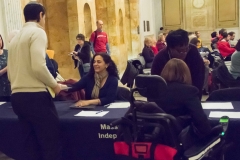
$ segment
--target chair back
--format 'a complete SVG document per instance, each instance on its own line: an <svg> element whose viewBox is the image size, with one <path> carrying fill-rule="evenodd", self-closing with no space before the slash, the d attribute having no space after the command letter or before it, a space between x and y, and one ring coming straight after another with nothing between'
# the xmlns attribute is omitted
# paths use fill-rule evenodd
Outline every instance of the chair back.
<svg viewBox="0 0 240 160"><path fill-rule="evenodd" d="M157 75L138 75L135 80L135 84L140 95L144 96L145 98L146 96L149 101L153 101L154 99L158 99L159 97L163 97L167 89L167 84L165 80L161 77Z"/></svg>
<svg viewBox="0 0 240 160"><path fill-rule="evenodd" d="M144 68L145 68L145 64L146 64L144 57L143 58L142 53L139 53L138 58Z"/></svg>

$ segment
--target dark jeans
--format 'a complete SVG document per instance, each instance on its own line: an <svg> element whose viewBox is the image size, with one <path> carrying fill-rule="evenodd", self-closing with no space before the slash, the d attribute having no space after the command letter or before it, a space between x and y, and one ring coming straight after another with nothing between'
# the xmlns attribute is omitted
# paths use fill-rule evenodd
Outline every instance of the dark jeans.
<svg viewBox="0 0 240 160"><path fill-rule="evenodd" d="M89 72L84 72L83 67L81 64L78 68L79 72L81 78L87 74Z"/></svg>
<svg viewBox="0 0 240 160"><path fill-rule="evenodd" d="M55 106L49 93L47 92L32 92L34 93L26 92L20 93L15 93L11 95L12 106L14 111L18 117L20 123L21 131L22 139L21 137L23 149L23 156L18 160L58 160L61 158L60 151L61 147L60 146L60 134L59 129L60 131L59 120L58 115L56 111Z"/></svg>

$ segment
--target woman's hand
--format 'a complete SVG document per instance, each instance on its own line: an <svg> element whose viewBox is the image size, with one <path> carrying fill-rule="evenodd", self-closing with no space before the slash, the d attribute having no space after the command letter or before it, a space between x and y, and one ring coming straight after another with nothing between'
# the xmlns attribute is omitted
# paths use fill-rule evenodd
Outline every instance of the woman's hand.
<svg viewBox="0 0 240 160"><path fill-rule="evenodd" d="M90 105L88 100L82 100L78 101L76 104L75 102L75 106L79 107L83 107L89 105Z"/></svg>

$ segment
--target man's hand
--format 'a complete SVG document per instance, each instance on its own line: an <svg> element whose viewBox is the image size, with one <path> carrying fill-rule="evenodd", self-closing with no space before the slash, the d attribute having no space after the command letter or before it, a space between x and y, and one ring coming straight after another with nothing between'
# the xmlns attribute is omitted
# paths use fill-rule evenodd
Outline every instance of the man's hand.
<svg viewBox="0 0 240 160"><path fill-rule="evenodd" d="M89 101L87 100L82 100L78 101L76 104L75 102L75 106L80 107L81 107L89 105Z"/></svg>
<svg viewBox="0 0 240 160"><path fill-rule="evenodd" d="M58 85L54 88L53 89L53 90L57 96L61 90L61 88L59 84L57 84Z"/></svg>

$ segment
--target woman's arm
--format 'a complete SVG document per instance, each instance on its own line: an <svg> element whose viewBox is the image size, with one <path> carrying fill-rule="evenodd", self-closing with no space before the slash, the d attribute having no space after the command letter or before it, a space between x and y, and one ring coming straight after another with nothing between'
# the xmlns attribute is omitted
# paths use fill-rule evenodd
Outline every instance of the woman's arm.
<svg viewBox="0 0 240 160"><path fill-rule="evenodd" d="M73 88L69 89L68 88L68 92L73 92L78 91L86 87L88 80L89 82L89 77L87 76L85 76L82 78L77 82L71 86Z"/></svg>
<svg viewBox="0 0 240 160"><path fill-rule="evenodd" d="M0 76L1 76L7 72L7 66L1 70L0 71Z"/></svg>

